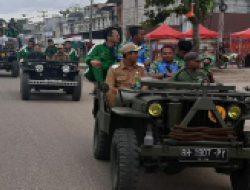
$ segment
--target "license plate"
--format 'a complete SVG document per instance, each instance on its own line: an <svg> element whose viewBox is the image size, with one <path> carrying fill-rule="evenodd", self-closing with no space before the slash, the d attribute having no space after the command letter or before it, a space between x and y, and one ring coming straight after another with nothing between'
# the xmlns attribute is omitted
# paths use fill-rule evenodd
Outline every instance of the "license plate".
<svg viewBox="0 0 250 190"><path fill-rule="evenodd" d="M198 162L226 162L228 159L228 150L224 148L182 148L181 147L179 160L181 161L188 162L188 161L193 162L191 161Z"/></svg>

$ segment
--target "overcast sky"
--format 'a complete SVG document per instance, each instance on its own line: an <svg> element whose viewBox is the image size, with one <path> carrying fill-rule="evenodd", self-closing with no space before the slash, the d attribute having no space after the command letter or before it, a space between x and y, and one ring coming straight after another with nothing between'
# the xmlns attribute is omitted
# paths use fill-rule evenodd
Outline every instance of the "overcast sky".
<svg viewBox="0 0 250 190"><path fill-rule="evenodd" d="M0 0L0 18L8 19L11 17L20 17L22 13L23 14L26 14L28 18L29 17L39 15L38 11L41 10L46 10L50 11L54 13L58 10L65 9L71 6L77 5L78 4L82 6L88 5L90 4L90 0ZM106 2L106 0L94 0L95 3L100 2Z"/></svg>

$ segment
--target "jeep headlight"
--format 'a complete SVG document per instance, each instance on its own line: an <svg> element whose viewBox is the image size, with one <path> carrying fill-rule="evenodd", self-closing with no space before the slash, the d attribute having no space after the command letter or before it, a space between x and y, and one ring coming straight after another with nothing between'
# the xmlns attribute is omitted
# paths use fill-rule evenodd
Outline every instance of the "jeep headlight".
<svg viewBox="0 0 250 190"><path fill-rule="evenodd" d="M157 103L154 103L150 105L148 109L148 113L152 116L154 117L158 117L161 116L162 112L162 110L163 110L161 105Z"/></svg>
<svg viewBox="0 0 250 190"><path fill-rule="evenodd" d="M36 65L35 67L35 71L41 73L39 72L43 72L44 68L43 65Z"/></svg>
<svg viewBox="0 0 250 190"><path fill-rule="evenodd" d="M241 108L238 106L231 106L228 110L228 114L229 118L233 119L231 120L235 120L239 119L239 118L241 114Z"/></svg>
<svg viewBox="0 0 250 190"><path fill-rule="evenodd" d="M70 71L70 66L68 65L64 65L62 68L63 73L69 73Z"/></svg>
<svg viewBox="0 0 250 190"><path fill-rule="evenodd" d="M223 106L217 105L216 104L216 108L222 119L225 120L226 116L226 112L227 113L225 108ZM208 114L208 118L209 118L211 122L216 123L217 123L217 119L212 111L209 111Z"/></svg>

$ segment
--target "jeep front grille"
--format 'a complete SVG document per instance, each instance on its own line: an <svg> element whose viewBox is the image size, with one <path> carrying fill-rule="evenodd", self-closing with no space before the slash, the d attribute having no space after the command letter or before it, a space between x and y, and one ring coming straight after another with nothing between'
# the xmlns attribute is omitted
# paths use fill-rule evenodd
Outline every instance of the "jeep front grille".
<svg viewBox="0 0 250 190"><path fill-rule="evenodd" d="M77 86L78 84L79 83L74 81L70 81L54 80L29 80L29 84L32 85L36 86L34 85L49 86Z"/></svg>

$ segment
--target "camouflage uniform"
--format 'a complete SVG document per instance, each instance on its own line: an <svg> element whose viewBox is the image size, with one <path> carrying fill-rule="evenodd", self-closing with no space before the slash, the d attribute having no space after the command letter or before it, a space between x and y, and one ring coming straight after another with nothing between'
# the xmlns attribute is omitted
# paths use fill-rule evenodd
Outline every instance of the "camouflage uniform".
<svg viewBox="0 0 250 190"><path fill-rule="evenodd" d="M178 65L180 69L181 67L181 69L185 67L185 63L184 58L182 58L178 56L176 56L174 60L174 63L175 61Z"/></svg>
<svg viewBox="0 0 250 190"><path fill-rule="evenodd" d="M198 83L202 82L204 79L208 79L207 75L201 70L197 70L192 72L187 69L183 69L181 70L174 76L172 80L178 82L183 82Z"/></svg>

